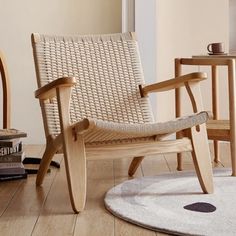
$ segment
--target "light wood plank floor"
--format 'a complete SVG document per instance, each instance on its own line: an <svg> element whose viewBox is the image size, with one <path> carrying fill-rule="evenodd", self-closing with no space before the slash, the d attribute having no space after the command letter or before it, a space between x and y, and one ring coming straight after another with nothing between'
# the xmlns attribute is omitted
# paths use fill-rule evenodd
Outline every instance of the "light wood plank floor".
<svg viewBox="0 0 236 236"><path fill-rule="evenodd" d="M47 235L55 235L98 236L159 236L167 234L158 233L130 224L113 216L105 210L103 200L105 192L111 187L128 179L127 171L131 159L124 159L112 161L89 161L87 165L88 169L88 178L87 199L85 211L77 215L73 213L70 204L62 155L56 155L54 159L61 162L61 170L51 168L51 173L47 174L46 178L42 187L35 188L35 175L30 175L27 180L19 180L0 183L0 235L8 236ZM138 170L136 176L156 175L165 172L173 172L176 168L176 159L174 154L147 157L144 161ZM230 158L229 145L226 143L221 143L221 163L216 166L220 166L230 167ZM26 156L42 157L44 146L36 145L25 146ZM192 169L193 167L190 154L184 157L184 169Z"/></svg>

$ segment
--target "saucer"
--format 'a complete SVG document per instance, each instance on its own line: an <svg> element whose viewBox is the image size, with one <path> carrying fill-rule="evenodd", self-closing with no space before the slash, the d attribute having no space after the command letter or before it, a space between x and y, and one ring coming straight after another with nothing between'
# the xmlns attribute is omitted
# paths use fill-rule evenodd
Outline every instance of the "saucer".
<svg viewBox="0 0 236 236"><path fill-rule="evenodd" d="M221 52L217 53L207 53L210 55L226 55L228 54L224 52Z"/></svg>

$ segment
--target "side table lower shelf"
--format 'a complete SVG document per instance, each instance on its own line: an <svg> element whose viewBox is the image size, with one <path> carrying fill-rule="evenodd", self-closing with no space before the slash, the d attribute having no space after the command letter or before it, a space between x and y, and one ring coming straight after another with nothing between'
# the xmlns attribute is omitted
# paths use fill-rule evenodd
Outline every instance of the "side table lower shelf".
<svg viewBox="0 0 236 236"><path fill-rule="evenodd" d="M208 138L211 140L230 141L230 125L229 120L209 120L207 123L207 130Z"/></svg>

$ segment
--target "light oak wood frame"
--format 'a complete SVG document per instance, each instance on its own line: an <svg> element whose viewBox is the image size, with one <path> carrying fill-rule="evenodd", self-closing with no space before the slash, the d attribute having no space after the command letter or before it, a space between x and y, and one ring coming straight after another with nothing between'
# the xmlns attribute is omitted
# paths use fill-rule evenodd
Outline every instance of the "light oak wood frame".
<svg viewBox="0 0 236 236"><path fill-rule="evenodd" d="M10 91L10 86L7 69L4 57L2 53L0 51L0 73L2 81L3 101L3 128L6 129L10 128Z"/></svg>
<svg viewBox="0 0 236 236"><path fill-rule="evenodd" d="M231 156L232 168L232 175L236 177L236 111L235 92L236 88L235 73L235 59L229 58L220 57L220 58L205 56L193 58L179 58L175 59L175 76L180 76L182 72L182 68L184 65L211 66L212 92L212 109L213 117L207 123L207 131L209 139L213 140L214 144L214 160L216 163L220 161L219 156L219 151L218 140L223 141L229 141L230 143ZM229 100L229 120L219 120L219 106L218 77L218 67L226 66L228 71L228 78ZM176 106L176 117L181 116L180 97L181 96L179 87L175 90ZM182 163L181 154L178 154L177 161L178 159L178 164L177 169L182 171ZM177 134L177 136L181 137L181 134Z"/></svg>
<svg viewBox="0 0 236 236"><path fill-rule="evenodd" d="M72 87L75 83L75 78L60 78L38 89L35 93L36 98L39 98L41 102L56 96L59 108L60 122L62 133L55 138L48 133L47 140L47 146L38 172L36 184L41 185L45 175L53 156L63 145L63 149L69 190L72 208L77 213L84 209L86 198L86 160L112 159L136 156L140 160L143 156L153 154L179 152L192 151L195 168L202 189L204 193L213 193L213 187L212 168L207 140L205 124L203 124L198 127L193 127L183 132L183 138L176 140L153 141L147 142L140 142L124 144L115 144L85 145L82 135L75 135L73 127L70 123L69 116L69 110L70 98ZM201 111L202 109L201 95L198 82L206 78L206 75L202 73L191 73L193 74L183 76L167 81L148 86L140 87L140 92L144 96L151 92L163 91L176 88L182 86L186 87L193 105L194 112ZM131 164L130 170L133 171L138 165Z"/></svg>

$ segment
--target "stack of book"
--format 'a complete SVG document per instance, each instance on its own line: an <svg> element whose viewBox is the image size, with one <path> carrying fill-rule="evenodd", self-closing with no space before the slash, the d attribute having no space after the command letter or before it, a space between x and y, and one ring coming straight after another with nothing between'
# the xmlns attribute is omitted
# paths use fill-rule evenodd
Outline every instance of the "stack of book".
<svg viewBox="0 0 236 236"><path fill-rule="evenodd" d="M0 181L11 180L25 178L27 177L27 174L25 170L24 166L22 162L25 156L25 154L23 151L21 138L27 136L26 133L13 129L3 129L1 130L0 131Z"/></svg>

